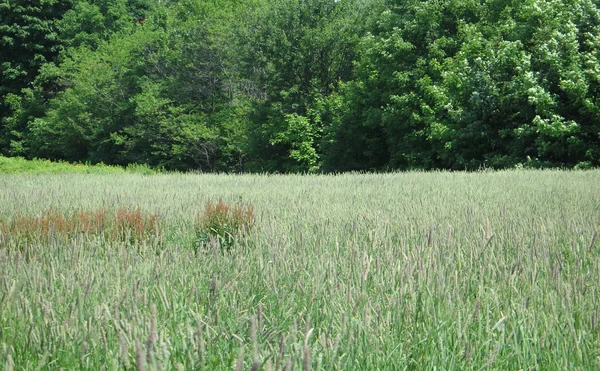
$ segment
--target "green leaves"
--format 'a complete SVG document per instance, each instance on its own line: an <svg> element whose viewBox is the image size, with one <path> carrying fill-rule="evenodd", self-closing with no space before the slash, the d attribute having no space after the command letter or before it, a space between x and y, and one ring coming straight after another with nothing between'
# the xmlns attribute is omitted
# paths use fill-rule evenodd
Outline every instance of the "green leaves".
<svg viewBox="0 0 600 371"><path fill-rule="evenodd" d="M182 170L299 172L430 168L471 169L528 165L575 167L600 165L600 8L590 0L487 0L399 1L387 0L198 1L157 2L150 0L60 0L16 3L0 0L0 109L0 151L7 155L125 164L135 162Z"/></svg>
<svg viewBox="0 0 600 371"><path fill-rule="evenodd" d="M283 121L285 124L285 129L276 133L275 137L271 140L271 144L285 144L290 146L289 157L297 162L300 171L304 169L313 170L316 168L319 157L315 148L315 137L317 133L313 124L307 117L295 113L286 115Z"/></svg>
<svg viewBox="0 0 600 371"><path fill-rule="evenodd" d="M323 120L328 114L323 103L337 88L340 82L351 79L359 38L365 29L365 18L369 11L369 3L358 1L311 0L307 1L275 1L261 8L251 19L244 37L245 47L244 59L249 79L255 82L264 95L257 100L257 108L251 122L251 126L261 131L262 136L250 142L251 154L256 158L257 168L262 168L261 163L270 163L269 169L287 171L314 171L320 167L320 143L327 125L333 124Z"/></svg>
<svg viewBox="0 0 600 371"><path fill-rule="evenodd" d="M20 149L14 150L13 144L20 141L24 129L20 121L21 109L14 104L15 100L7 95L20 95L23 89L30 88L40 69L45 63L53 61L58 55L61 47L57 34L57 21L71 5L71 1L67 0L47 1L18 1L0 0L0 154L9 154L15 151L20 153ZM13 114L17 117L12 121L5 120Z"/></svg>
<svg viewBox="0 0 600 371"><path fill-rule="evenodd" d="M580 161L589 161L591 152L584 154L583 148L597 148L598 138L591 127L597 127L596 98L598 83L590 75L597 76L589 69L596 57L580 52L596 45L590 29L598 30L598 9L589 2L579 1L568 5L561 1L530 1L526 2L488 1L483 3L464 1L444 1L402 2L381 15L372 35L363 40L355 85L363 94L351 94L348 104L365 111L363 96L371 93L380 98L370 104L373 109L382 109L381 124L389 148L390 166L401 168L438 168L476 169L483 166L503 167L525 162L530 158L548 165L574 166Z"/></svg>
<svg viewBox="0 0 600 371"><path fill-rule="evenodd" d="M27 146L29 155L74 161L102 162L112 164L144 163L171 169L229 170L243 165L241 157L244 122L240 115L245 115L243 98L235 100L230 90L233 85L227 58L228 51L216 43L222 35L215 35L212 25L197 23L199 13L192 20L180 19L176 12L166 16L159 12L158 18L149 17L132 28L124 26L106 40L104 34L92 32L95 42L70 47L58 69L57 79L64 90L50 100L44 116L28 122ZM82 3L78 5L99 16L103 22L112 15L131 20L130 16L121 14L121 10L128 9L129 2L117 1L108 4ZM62 21L72 21L76 13L69 13Z"/></svg>

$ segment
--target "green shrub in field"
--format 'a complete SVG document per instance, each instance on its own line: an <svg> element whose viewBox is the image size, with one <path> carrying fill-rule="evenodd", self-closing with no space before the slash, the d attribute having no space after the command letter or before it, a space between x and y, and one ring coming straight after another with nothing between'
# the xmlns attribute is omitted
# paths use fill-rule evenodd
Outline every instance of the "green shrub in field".
<svg viewBox="0 0 600 371"><path fill-rule="evenodd" d="M210 240L217 240L221 248L230 249L237 240L239 238L248 234L253 227L255 222L254 207L250 204L246 204L239 202L235 204L227 204L220 197L218 202L214 203L210 201L206 204L204 211L197 216L196 221L196 231L197 243L201 246L206 245Z"/></svg>

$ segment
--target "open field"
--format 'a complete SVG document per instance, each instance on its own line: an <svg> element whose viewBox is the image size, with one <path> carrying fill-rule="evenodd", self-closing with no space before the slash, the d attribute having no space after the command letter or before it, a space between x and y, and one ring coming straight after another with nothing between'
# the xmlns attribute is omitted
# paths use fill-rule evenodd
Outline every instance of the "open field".
<svg viewBox="0 0 600 371"><path fill-rule="evenodd" d="M11 369L238 369L349 370L502 369L525 370L600 369L600 171L505 171L474 173L403 173L379 175L298 176L165 174L151 175L131 174L0 175L0 308L0 367ZM15 222L50 212L67 217L79 211L101 210L116 221L120 210L135 210L143 216L156 216L161 224L152 224L142 236L110 229L62 234L52 226L45 236L9 233ZM212 241L200 249L194 222L208 202L220 199L231 204L240 201L254 205L255 227L225 251Z"/></svg>

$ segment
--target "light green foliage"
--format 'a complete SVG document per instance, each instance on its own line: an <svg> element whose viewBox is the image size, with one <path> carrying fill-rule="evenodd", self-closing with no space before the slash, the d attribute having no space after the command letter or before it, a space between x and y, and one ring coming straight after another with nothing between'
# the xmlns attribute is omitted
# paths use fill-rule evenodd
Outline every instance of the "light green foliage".
<svg viewBox="0 0 600 371"><path fill-rule="evenodd" d="M101 174L110 173L121 173L126 172L149 175L158 173L160 170L153 169L146 165L134 164L130 164L125 168L114 166L110 166L102 164L93 165L85 164L71 164L64 162L54 162L42 159L27 160L20 157L6 157L0 156L0 174L53 174L76 173L97 173Z"/></svg>
<svg viewBox="0 0 600 371"><path fill-rule="evenodd" d="M230 83L225 58L227 50L217 45L218 36L203 5L192 9L194 17L188 19L180 14L177 7L165 16L148 17L143 23L117 34L91 48L85 46L73 48L60 66L60 82L67 88L51 100L45 116L29 122L29 134L25 141L29 156L125 165L134 162L174 169L194 169L210 171L236 169L242 162L240 141L244 138L244 100L232 98L228 91ZM197 21L202 17L207 17L203 23Z"/></svg>
<svg viewBox="0 0 600 371"><path fill-rule="evenodd" d="M271 145L284 144L290 146L289 157L298 163L298 169L310 170L314 170L318 163L319 156L315 148L315 138L318 128L306 117L294 113L285 115L283 121L285 129L278 131L270 142Z"/></svg>
<svg viewBox="0 0 600 371"><path fill-rule="evenodd" d="M356 78L352 83L346 99L351 108L342 117L341 132L356 132L355 127L368 127L371 136L387 142L388 153L385 159L391 167L445 168L474 169L487 166L504 167L526 162L526 158L533 158L529 165L559 165L572 166L581 161L598 162L598 110L595 97L598 93L597 74L589 69L598 51L595 41L600 21L598 5L586 0L571 2L546 0L514 1L491 0L483 1L390 1L390 10L381 14L371 36L365 37ZM364 97L370 94L375 96L365 105ZM378 111L375 116L368 111Z"/></svg>
<svg viewBox="0 0 600 371"><path fill-rule="evenodd" d="M108 39L116 33L123 36L132 33L137 24L143 23L150 14L156 14L157 5L155 1L149 0L75 0L73 5L58 22L61 38L66 47L74 47L85 46L95 50L101 42Z"/></svg>
<svg viewBox="0 0 600 371"><path fill-rule="evenodd" d="M242 347L242 370L257 360L263 369L281 370L288 359L294 370L307 364L311 370L428 370L533 369L546 370L599 369L600 212L600 171L516 171L465 173L453 172L293 176L177 174L151 177L134 174L94 175L0 175L0 223L17 214L36 216L49 209L67 216L78 210L142 209L147 215L159 215L165 234L165 245L127 243L83 236L64 242L57 236L44 244L28 243L26 249L16 250L10 236L0 234L0 364L14 363L14 369L128 369L139 368L232 370ZM227 254L216 248L194 253L195 218L207 201L219 199L232 204L240 198L255 205L256 223L252 233Z"/></svg>

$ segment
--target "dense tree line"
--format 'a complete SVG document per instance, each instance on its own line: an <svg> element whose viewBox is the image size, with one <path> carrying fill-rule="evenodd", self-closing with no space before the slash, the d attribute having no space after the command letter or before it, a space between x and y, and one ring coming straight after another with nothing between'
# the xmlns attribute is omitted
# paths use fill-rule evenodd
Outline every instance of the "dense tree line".
<svg viewBox="0 0 600 371"><path fill-rule="evenodd" d="M412 169L462 169L559 166L584 168L600 165L600 4L593 0L105 0L0 0L0 155L112 164L142 163L176 170L293 172Z"/></svg>

